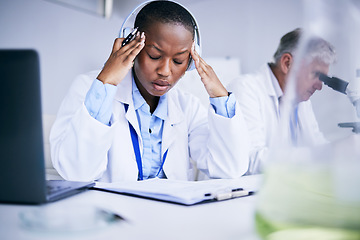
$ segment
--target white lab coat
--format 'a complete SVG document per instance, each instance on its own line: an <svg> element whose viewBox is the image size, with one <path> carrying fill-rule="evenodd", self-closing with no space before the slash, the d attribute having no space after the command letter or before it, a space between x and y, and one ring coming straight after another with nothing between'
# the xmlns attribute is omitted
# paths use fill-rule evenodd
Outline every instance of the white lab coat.
<svg viewBox="0 0 360 240"><path fill-rule="evenodd" d="M245 117L249 131L249 135L251 139L249 158L249 170L247 174L251 174L261 172L262 166L267 160L268 152L268 148L273 138L279 134L280 110L279 103L271 77L272 72L268 64L264 64L257 73L244 75L232 81L228 86L228 90L234 93L240 105L241 110ZM327 141L319 129L312 107L310 100L299 103L298 110L298 120L300 132L301 132L299 141L314 145L326 143Z"/></svg>
<svg viewBox="0 0 360 240"><path fill-rule="evenodd" d="M128 121L133 125L138 135L141 154L143 149L143 145L132 97L132 76L130 72L119 85L113 104L113 114L111 120L111 126L107 126L90 116L84 104L85 96L99 71L93 71L86 75L80 75L73 83L58 112L57 118L52 128L50 136L52 162L55 168L63 178L70 180L85 181L96 180L110 182L115 182L125 180L138 180L138 170L129 128ZM194 176L194 167L192 163L194 160L197 168L203 171L209 176L215 178L236 178L241 176L247 171L248 165L247 159L248 145L247 128L237 102L235 116L230 119L216 114L213 108L209 107L208 113L196 97L182 92L175 87L168 92L168 118L165 120L162 139L162 156L168 148L167 157L163 169L168 179L193 180ZM130 104L126 113L124 103Z"/></svg>

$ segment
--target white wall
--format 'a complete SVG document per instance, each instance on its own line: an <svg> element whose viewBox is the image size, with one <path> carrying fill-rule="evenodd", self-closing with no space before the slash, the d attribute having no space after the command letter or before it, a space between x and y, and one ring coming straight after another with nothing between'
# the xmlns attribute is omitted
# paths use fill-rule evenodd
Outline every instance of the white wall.
<svg viewBox="0 0 360 240"><path fill-rule="evenodd" d="M120 0L114 0L114 8L112 18L106 19L68 8L43 0L0 0L0 48L33 48L39 51L41 62L43 109L45 113L55 114L72 81L77 74L101 68L110 52L113 41L117 34L123 20L130 11L142 1ZM247 72L254 71L262 64L270 59L277 46L280 37L285 33L301 25L302 21L302 8L301 1L273 0L208 0L180 0L196 17L201 29L203 49L203 57L221 57L228 56L241 59L241 72Z"/></svg>
<svg viewBox="0 0 360 240"><path fill-rule="evenodd" d="M196 17L200 25L203 42L203 52L205 56L218 57L224 56L237 57L241 59L241 67L243 73L256 71L264 63L272 59L272 56L276 49L282 35L296 28L302 26L302 1L273 0L270 1L266 0L208 0L190 4L189 6Z"/></svg>
<svg viewBox="0 0 360 240"><path fill-rule="evenodd" d="M81 73L100 68L104 63L110 52L113 41L123 20L120 16L115 16L109 20L85 13L76 11L44 0L0 0L0 48L33 48L39 51L41 63L42 91L42 97L43 109L45 113L55 114L71 83L75 76Z"/></svg>

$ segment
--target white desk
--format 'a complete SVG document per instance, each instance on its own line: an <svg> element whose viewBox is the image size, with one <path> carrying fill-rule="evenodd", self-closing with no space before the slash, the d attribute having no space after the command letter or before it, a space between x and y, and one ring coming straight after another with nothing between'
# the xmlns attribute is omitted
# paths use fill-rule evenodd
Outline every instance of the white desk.
<svg viewBox="0 0 360 240"><path fill-rule="evenodd" d="M254 214L255 210L256 196L251 196L219 202L208 203L191 206L185 206L145 199L117 194L92 190L90 190L60 201L45 205L38 206L5 204L0 204L0 240L44 239L84 239L88 240L97 239L168 239L174 240L179 239L197 239L201 240L218 239L224 240L233 239L258 240L260 239L256 234L254 228ZM85 204L91 207L101 207L112 211L124 217L127 221L122 221L100 229L95 229L91 231L63 234L56 234L40 232L36 232L23 228L19 216L20 213L30 209L57 206L61 207L66 206L70 207ZM254 179L244 178L244 182L249 179L253 185Z"/></svg>

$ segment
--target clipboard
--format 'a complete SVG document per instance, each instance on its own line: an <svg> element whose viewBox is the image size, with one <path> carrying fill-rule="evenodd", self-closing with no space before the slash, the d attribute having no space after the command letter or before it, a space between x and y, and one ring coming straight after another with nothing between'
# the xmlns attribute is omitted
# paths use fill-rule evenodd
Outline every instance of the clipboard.
<svg viewBox="0 0 360 240"><path fill-rule="evenodd" d="M150 199L157 200L184 205L191 205L208 202L221 201L241 197L248 196L254 194L255 192L248 189L244 189L236 179L215 179L200 181L184 181L164 179L155 178L141 181L133 181L110 183L97 182L93 189L128 195Z"/></svg>

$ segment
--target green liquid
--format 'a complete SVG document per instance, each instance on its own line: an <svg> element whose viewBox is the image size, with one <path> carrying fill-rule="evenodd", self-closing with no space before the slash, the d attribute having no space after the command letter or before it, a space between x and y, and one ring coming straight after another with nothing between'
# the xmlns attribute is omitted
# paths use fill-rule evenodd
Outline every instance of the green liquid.
<svg viewBox="0 0 360 240"><path fill-rule="evenodd" d="M310 239L323 240L360 240L360 201L357 199L350 201L342 199L337 192L333 171L326 165L321 166L317 165L311 166L286 164L282 163L268 169L265 175L264 184L259 194L259 199L255 218L257 231L262 238L268 240L306 240ZM348 191L360 191L360 189L348 189Z"/></svg>
<svg viewBox="0 0 360 240"><path fill-rule="evenodd" d="M306 225L300 225L280 223L276 223L262 217L261 213L256 213L255 219L256 221L256 229L261 238L267 240L313 240L311 239L320 240L360 240L360 230L354 230L334 228L330 228L314 226Z"/></svg>

